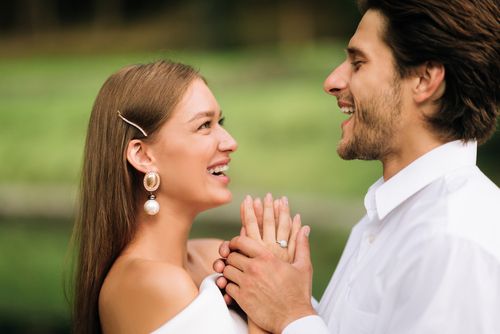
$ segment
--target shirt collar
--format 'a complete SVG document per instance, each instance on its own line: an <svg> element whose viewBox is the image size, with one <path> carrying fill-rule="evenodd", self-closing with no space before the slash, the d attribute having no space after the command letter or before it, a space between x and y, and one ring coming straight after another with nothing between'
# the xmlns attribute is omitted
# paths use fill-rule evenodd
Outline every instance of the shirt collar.
<svg viewBox="0 0 500 334"><path fill-rule="evenodd" d="M381 220L389 214L394 209L404 201L423 188L435 180L448 173L461 167L468 166L473 166L476 164L477 142L473 141L465 143L459 140L442 145L428 152L414 161L409 165L400 171L386 182L381 178L371 186L365 198L365 206L368 216L371 220L376 216Z"/></svg>

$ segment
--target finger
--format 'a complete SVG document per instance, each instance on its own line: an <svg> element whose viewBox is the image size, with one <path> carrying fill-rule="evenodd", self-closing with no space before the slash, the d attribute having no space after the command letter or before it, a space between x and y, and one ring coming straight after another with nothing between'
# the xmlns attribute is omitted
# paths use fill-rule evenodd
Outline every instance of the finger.
<svg viewBox="0 0 500 334"><path fill-rule="evenodd" d="M300 230L297 236L297 241L294 259L294 265L302 269L306 268L311 265L310 252L309 238L310 228L309 226L303 226Z"/></svg>
<svg viewBox="0 0 500 334"><path fill-rule="evenodd" d="M223 297L226 304L227 305L231 305L233 301L233 298L226 293Z"/></svg>
<svg viewBox="0 0 500 334"><path fill-rule="evenodd" d="M291 223L290 212L288 202L288 198L284 197L280 200L279 211L279 216L277 232L277 240L286 240L289 244L290 233L292 222Z"/></svg>
<svg viewBox="0 0 500 334"><path fill-rule="evenodd" d="M280 204L281 204L279 199L275 199L273 202L273 209L275 222L278 222L279 220L280 208Z"/></svg>
<svg viewBox="0 0 500 334"><path fill-rule="evenodd" d="M227 279L223 276L221 276L216 279L216 285L217 285L219 289L225 289L228 283Z"/></svg>
<svg viewBox="0 0 500 334"><path fill-rule="evenodd" d="M244 221L242 222L246 232L247 236L253 239L257 240L261 240L260 233L253 205L253 200L250 196L246 196L243 204L244 206Z"/></svg>
<svg viewBox="0 0 500 334"><path fill-rule="evenodd" d="M226 279L239 285L243 276L243 273L238 269L232 266L229 265L225 267L223 274ZM227 285L226 288L227 290Z"/></svg>
<svg viewBox="0 0 500 334"><path fill-rule="evenodd" d="M247 234L245 229L246 228L242 226L240 230L240 236L247 236Z"/></svg>
<svg viewBox="0 0 500 334"><path fill-rule="evenodd" d="M218 259L214 261L213 266L214 271L218 273L222 273L226 265L223 259Z"/></svg>
<svg viewBox="0 0 500 334"><path fill-rule="evenodd" d="M276 240L275 224L273 202L272 196L269 192L265 197L264 202L263 227L263 240L269 243L274 243Z"/></svg>
<svg viewBox="0 0 500 334"><path fill-rule="evenodd" d="M298 214L296 214L293 219L292 224L291 232L290 233L290 237L288 245L288 249L289 259L294 259L295 251L296 247L296 243L298 232L300 231L301 225L301 216Z"/></svg>
<svg viewBox="0 0 500 334"><path fill-rule="evenodd" d="M246 256L252 258L256 257L268 251L267 249L257 241L247 237L243 237L239 236L240 237L234 237L229 243L229 248L233 251L237 251Z"/></svg>
<svg viewBox="0 0 500 334"><path fill-rule="evenodd" d="M232 252L228 257L226 261L226 265L230 265L244 272L246 270L247 266L250 261L250 259L244 255L241 254L237 252Z"/></svg>
<svg viewBox="0 0 500 334"><path fill-rule="evenodd" d="M227 257L230 253L229 243L228 241L223 241L219 247L219 255L223 258L227 258Z"/></svg>
<svg viewBox="0 0 500 334"><path fill-rule="evenodd" d="M229 283L226 287L226 291L229 296L237 302L240 296L240 291L239 286L233 283Z"/></svg>
<svg viewBox="0 0 500 334"><path fill-rule="evenodd" d="M259 227L259 231L262 237L263 229L263 204L260 198L256 198L255 200L254 198L254 208L255 214L257 218L257 223Z"/></svg>
<svg viewBox="0 0 500 334"><path fill-rule="evenodd" d="M244 199L240 204L240 217L242 226L240 230L240 235L246 235L246 231L244 231L244 224L245 220L244 209Z"/></svg>

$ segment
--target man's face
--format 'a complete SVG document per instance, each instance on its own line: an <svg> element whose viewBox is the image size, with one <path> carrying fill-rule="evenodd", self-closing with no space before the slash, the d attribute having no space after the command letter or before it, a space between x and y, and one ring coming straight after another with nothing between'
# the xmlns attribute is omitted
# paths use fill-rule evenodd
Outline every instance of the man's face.
<svg viewBox="0 0 500 334"><path fill-rule="evenodd" d="M382 39L384 19L380 12L369 10L363 17L355 33L349 42L346 60L335 69L327 78L324 83L324 88L326 92L337 97L338 104L342 111L351 116L342 123L342 138L338 146L337 151L341 158L349 160L354 159L373 160L382 159L392 152L397 144L397 137L401 116L402 109L400 80L394 65L394 58L391 51Z"/></svg>

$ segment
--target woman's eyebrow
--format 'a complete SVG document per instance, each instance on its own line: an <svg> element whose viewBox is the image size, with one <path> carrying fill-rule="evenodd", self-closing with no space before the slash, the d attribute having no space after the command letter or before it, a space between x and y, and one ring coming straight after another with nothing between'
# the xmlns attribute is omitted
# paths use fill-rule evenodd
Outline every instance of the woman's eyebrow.
<svg viewBox="0 0 500 334"><path fill-rule="evenodd" d="M191 122L200 118L208 117L212 117L217 113L214 111L203 111L199 112L191 118L188 122ZM220 115L222 118L222 111L220 111Z"/></svg>

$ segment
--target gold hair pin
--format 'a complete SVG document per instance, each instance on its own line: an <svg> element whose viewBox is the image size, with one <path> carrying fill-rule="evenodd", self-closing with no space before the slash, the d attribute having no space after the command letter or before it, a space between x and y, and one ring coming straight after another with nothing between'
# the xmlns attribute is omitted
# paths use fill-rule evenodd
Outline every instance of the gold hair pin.
<svg viewBox="0 0 500 334"><path fill-rule="evenodd" d="M146 132L138 125L135 123L130 121L124 117L122 115L120 111L118 110L117 109L117 113L120 118L125 122L135 127L136 128L146 137L148 136Z"/></svg>

